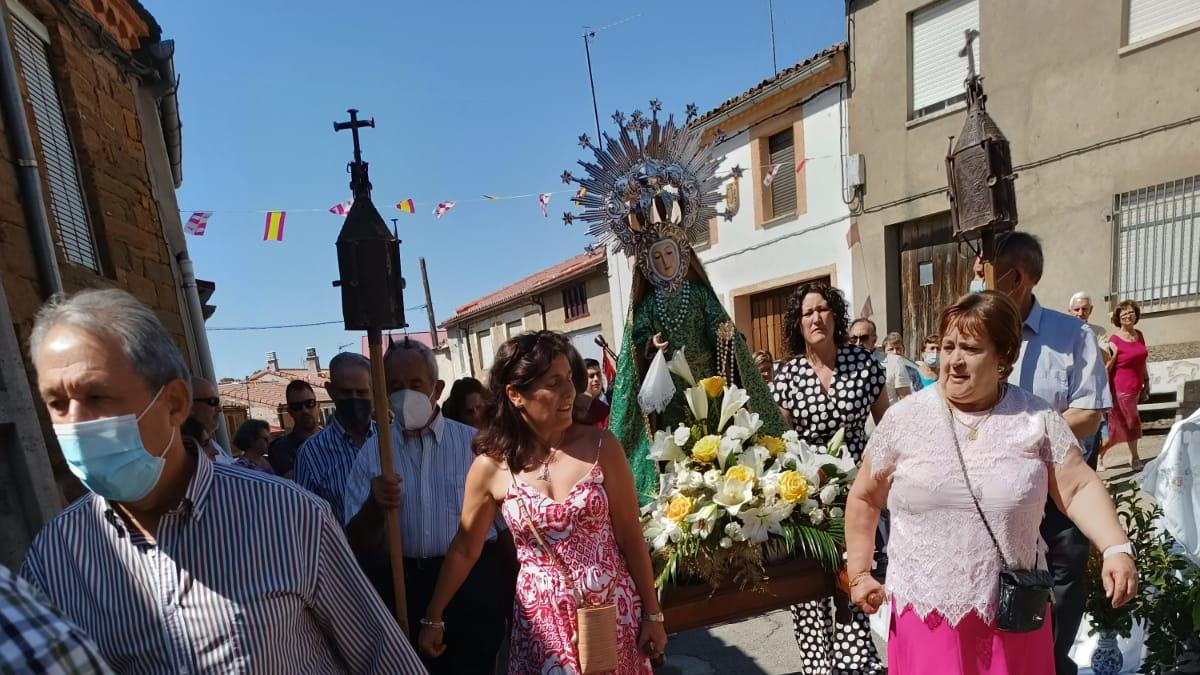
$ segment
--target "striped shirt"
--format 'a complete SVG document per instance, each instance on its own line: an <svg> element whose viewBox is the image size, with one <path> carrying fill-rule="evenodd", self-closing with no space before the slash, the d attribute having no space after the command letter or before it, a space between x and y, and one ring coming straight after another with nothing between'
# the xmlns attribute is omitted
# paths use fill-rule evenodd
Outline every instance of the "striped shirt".
<svg viewBox="0 0 1200 675"><path fill-rule="evenodd" d="M104 661L94 643L58 611L46 605L44 599L38 591L5 567L0 565L0 673L41 673L49 675L110 675L112 671Z"/></svg>
<svg viewBox="0 0 1200 675"><path fill-rule="evenodd" d="M37 536L20 573L94 638L111 667L122 673L425 673L413 650L358 567L338 525L323 502L284 479L215 464L202 455L180 505L161 518L154 542L132 529L105 499L91 492L60 513Z"/></svg>
<svg viewBox="0 0 1200 675"><path fill-rule="evenodd" d="M350 435L335 418L326 428L311 437L300 447L294 467L293 481L324 499L331 507L336 518L341 522L346 523L352 514L346 514L345 499L348 475L360 452L376 454L376 424L372 420L366 440L360 448L355 446ZM369 493L369 478L365 487Z"/></svg>
<svg viewBox="0 0 1200 675"><path fill-rule="evenodd" d="M471 445L476 429L448 419L439 412L431 425L418 436L402 433L396 425L392 424L393 460L395 471L402 477L400 517L401 540L406 558L444 557L460 525L467 473L475 457ZM370 481L381 473L378 451L373 448L369 453L364 445L350 473L346 492L347 524L370 497ZM489 530L488 541L495 538L495 526Z"/></svg>

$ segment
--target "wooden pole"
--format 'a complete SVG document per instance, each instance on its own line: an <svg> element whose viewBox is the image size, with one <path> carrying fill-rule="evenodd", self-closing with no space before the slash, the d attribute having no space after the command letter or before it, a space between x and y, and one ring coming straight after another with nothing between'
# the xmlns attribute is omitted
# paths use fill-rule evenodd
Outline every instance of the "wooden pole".
<svg viewBox="0 0 1200 675"><path fill-rule="evenodd" d="M990 226L988 226L981 235L980 242L980 249L984 267L984 274L985 288L988 290L996 290L995 267L994 268L995 254L995 235Z"/></svg>
<svg viewBox="0 0 1200 675"><path fill-rule="evenodd" d="M384 367L381 329L371 327L368 331L368 341L372 371L372 386L377 425L377 442L382 476L393 476L391 424ZM387 510L385 517L386 538L388 543L394 589L395 617L402 631L406 636L410 635L408 620L402 550L398 510Z"/></svg>

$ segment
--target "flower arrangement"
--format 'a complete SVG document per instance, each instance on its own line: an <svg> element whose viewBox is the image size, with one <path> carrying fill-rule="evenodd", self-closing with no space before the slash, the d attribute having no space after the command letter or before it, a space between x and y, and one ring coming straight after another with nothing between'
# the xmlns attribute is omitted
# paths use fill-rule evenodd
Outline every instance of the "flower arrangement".
<svg viewBox="0 0 1200 675"><path fill-rule="evenodd" d="M827 448L808 446L792 430L779 437L762 433L759 415L747 409L748 393L717 375L697 382L680 353L667 366L690 386L684 393L687 406L685 421L672 430L658 430L651 441L650 457L667 465L660 479L660 494L642 509L643 530L656 564L656 587L699 577L715 591L731 582L741 589L761 587L766 577L764 560L803 556L815 557L832 570L840 568L846 496L857 471L854 461L839 452L844 431L839 431Z"/></svg>

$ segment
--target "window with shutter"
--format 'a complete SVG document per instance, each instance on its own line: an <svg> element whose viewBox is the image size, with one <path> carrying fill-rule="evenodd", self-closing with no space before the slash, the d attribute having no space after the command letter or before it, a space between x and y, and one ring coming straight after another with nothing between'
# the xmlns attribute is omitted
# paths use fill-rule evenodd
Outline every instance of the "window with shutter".
<svg viewBox="0 0 1200 675"><path fill-rule="evenodd" d="M795 147L793 129L789 128L769 137L768 144L769 160L771 167L778 165L774 179L769 189L769 199L771 206L770 219L796 212L797 205L796 194Z"/></svg>
<svg viewBox="0 0 1200 675"><path fill-rule="evenodd" d="M481 365L483 369L487 370L491 368L494 362L495 353L493 345L492 332L489 330L477 332L477 338Z"/></svg>
<svg viewBox="0 0 1200 675"><path fill-rule="evenodd" d="M59 244L67 260L95 271L100 271L93 234L82 190L78 166L57 88L50 67L47 43L38 30L19 14L15 12L12 23L12 37L36 126Z"/></svg>
<svg viewBox="0 0 1200 675"><path fill-rule="evenodd" d="M944 0L911 14L910 26L912 119L936 112L965 99L963 84L968 74L968 59L958 56L965 43L965 32L970 29L979 30L978 0ZM976 70L981 72L979 39L972 43Z"/></svg>
<svg viewBox="0 0 1200 675"><path fill-rule="evenodd" d="M1195 0L1128 0L1128 9L1127 44L1133 44L1193 23L1200 22L1200 3Z"/></svg>
<svg viewBox="0 0 1200 675"><path fill-rule="evenodd" d="M581 283L566 288L563 292L563 302L565 318L568 321L585 316L589 314L587 299L586 284Z"/></svg>

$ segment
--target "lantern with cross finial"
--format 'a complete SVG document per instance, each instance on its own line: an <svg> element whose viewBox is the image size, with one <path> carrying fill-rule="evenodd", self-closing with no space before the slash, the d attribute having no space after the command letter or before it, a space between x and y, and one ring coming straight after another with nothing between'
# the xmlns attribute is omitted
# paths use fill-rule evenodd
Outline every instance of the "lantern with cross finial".
<svg viewBox="0 0 1200 675"><path fill-rule="evenodd" d="M981 253L986 261L991 259L990 243L996 235L1015 228L1018 218L1011 156L1008 141L985 109L986 97L983 90L982 78L975 70L973 44L980 34L977 30L967 30L966 45L959 55L968 58L968 77L965 82L967 111L965 123L956 143L951 139L952 147L946 161L948 175L951 219L954 235L961 239L982 239Z"/></svg>
<svg viewBox="0 0 1200 675"><path fill-rule="evenodd" d="M353 138L354 159L349 166L354 201L337 239L337 249L340 280L334 284L341 288L345 330L360 330L402 328L406 326L403 301L404 280L401 274L398 240L388 228L383 218L371 201L368 163L362 160L358 129L365 127L375 127L374 119L359 120L356 109L349 109L350 121L333 124L335 131L350 130Z"/></svg>

